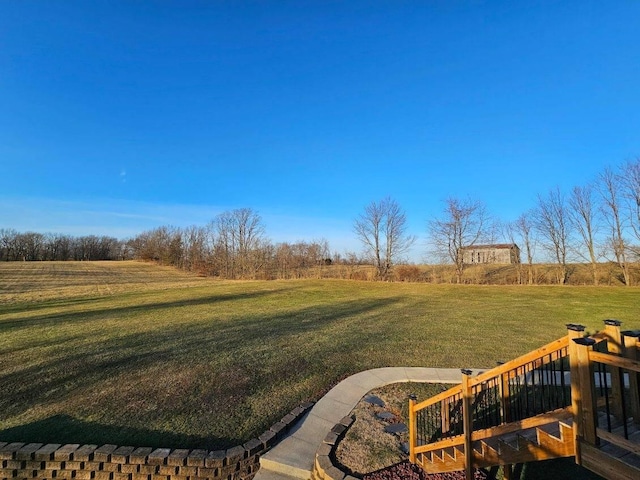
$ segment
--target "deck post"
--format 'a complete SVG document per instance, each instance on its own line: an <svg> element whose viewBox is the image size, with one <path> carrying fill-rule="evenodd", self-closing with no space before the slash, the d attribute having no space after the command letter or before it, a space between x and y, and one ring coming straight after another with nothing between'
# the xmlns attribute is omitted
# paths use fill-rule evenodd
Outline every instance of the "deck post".
<svg viewBox="0 0 640 480"><path fill-rule="evenodd" d="M450 429L450 406L451 404L450 399L443 399L441 402L441 429L443 438L447 436Z"/></svg>
<svg viewBox="0 0 640 480"><path fill-rule="evenodd" d="M639 375L637 372L629 371L630 403L631 414L635 423L640 425L640 404ZM634 360L638 360L638 350L637 345L640 335L640 331L625 331L621 333L624 347L623 352L625 357Z"/></svg>
<svg viewBox="0 0 640 480"><path fill-rule="evenodd" d="M623 342L620 330L621 321L613 320L604 320L605 326L604 333L607 339L607 347L609 353L621 356L623 352ZM624 390L624 386L622 385L619 367L609 366L610 371L612 403L611 405L614 416L618 418L622 418L622 397ZM606 375L605 380L606 383Z"/></svg>
<svg viewBox="0 0 640 480"><path fill-rule="evenodd" d="M473 480L473 470L472 466L473 462L472 439L473 426L472 407L473 398L472 397L472 390L470 384L470 377L472 370L462 369L462 388L463 410L464 443L465 459L465 476L466 480Z"/></svg>
<svg viewBox="0 0 640 480"><path fill-rule="evenodd" d="M509 398L510 394L508 372L500 373L498 388L499 388L500 404L500 420L501 424L508 423L510 418L509 407ZM505 362L497 362L498 367Z"/></svg>
<svg viewBox="0 0 640 480"><path fill-rule="evenodd" d="M414 464L416 463L416 455L415 451L417 443L417 431L416 427L417 413L415 410L415 407L417 399L415 395L409 395L409 440L410 462Z"/></svg>
<svg viewBox="0 0 640 480"><path fill-rule="evenodd" d="M568 343L568 353L570 365L571 391L571 395L573 422L575 460L578 465L582 464L578 440L582 435L583 430L581 410L581 404L582 402L580 392L577 346L572 340L582 338L585 327L577 324L567 324L569 342Z"/></svg>
<svg viewBox="0 0 640 480"><path fill-rule="evenodd" d="M582 338L574 339L573 343L577 344L577 352L578 372L580 387L580 397L581 401L580 409L582 420L582 437L589 445L598 446L598 438L596 433L597 421L597 411L595 394L594 389L594 371L593 366L589 359L589 352L596 342L593 338Z"/></svg>

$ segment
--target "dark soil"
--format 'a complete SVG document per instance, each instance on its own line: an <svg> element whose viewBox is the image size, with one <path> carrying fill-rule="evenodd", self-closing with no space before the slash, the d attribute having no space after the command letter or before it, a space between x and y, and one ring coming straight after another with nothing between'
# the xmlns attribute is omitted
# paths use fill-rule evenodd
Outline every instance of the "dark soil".
<svg viewBox="0 0 640 480"><path fill-rule="evenodd" d="M412 464L408 461L404 461L395 465L364 475L362 480L464 480L465 476L464 472L456 472L433 474L428 474L422 470L419 466ZM474 480L485 480L488 478L485 472L481 470L476 470L474 474Z"/></svg>

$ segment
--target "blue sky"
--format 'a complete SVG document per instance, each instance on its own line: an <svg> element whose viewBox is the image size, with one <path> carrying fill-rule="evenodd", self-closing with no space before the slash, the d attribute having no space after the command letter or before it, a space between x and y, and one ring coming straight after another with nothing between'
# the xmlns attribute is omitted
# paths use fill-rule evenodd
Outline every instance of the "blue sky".
<svg viewBox="0 0 640 480"><path fill-rule="evenodd" d="M640 156L640 1L371 1L367 2L211 1L7 1L0 3L0 228L125 237L162 225L204 225L223 210L251 207L263 217L268 236L275 241L326 238L337 251L360 249L352 231L353 220L369 202L391 196L405 209L412 233L424 239L428 220L439 213L447 196L471 197L485 202L491 215L509 221L534 206L538 194L585 184L608 165L617 165ZM424 247L418 242L414 256Z"/></svg>

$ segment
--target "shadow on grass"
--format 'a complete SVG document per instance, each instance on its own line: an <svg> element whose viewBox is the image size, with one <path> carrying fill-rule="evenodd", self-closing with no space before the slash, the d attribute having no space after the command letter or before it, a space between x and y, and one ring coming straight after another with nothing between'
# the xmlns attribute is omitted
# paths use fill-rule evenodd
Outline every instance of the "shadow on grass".
<svg viewBox="0 0 640 480"><path fill-rule="evenodd" d="M3 393L0 397L0 426L3 417L7 420L40 406L57 405L46 414L54 416L8 430L0 430L0 439L22 441L83 443L118 443L145 446L172 446L213 448L213 444L227 448L247 440L231 438L227 432L240 436L260 434L269 425L310 394L328 386L315 384L305 391L297 392L298 398L287 399L292 405L276 405L257 419L247 417L253 415L247 399L256 398L273 385L297 385L312 377L328 383L336 380L353 367L351 363L327 370L325 355L343 352L362 344L375 344L379 330L350 329L349 319L374 315L401 300L397 298L356 300L292 309L274 316L262 312L231 320L198 321L147 329L143 332L123 329L106 338L104 330L96 340L96 330L92 326L105 312L72 313L72 321L84 319L88 324L79 326L73 339L60 342L53 337L48 344L45 337L38 337L38 327L48 319L28 319L37 343L46 345L46 353L34 352L31 359L11 370L0 372ZM121 378L131 388L131 375L139 375L143 382L128 391L102 398L93 418L116 416L130 428L105 427L72 418L74 406L81 402L88 405L106 382ZM184 415L193 425L193 437L147 430L140 412L119 412L117 405L131 405L142 398L159 402L153 419L161 424L163 419ZM130 311L207 303L268 295L274 290L247 294L217 296L116 309L115 315L123 315ZM199 434L197 425L206 409L212 439ZM191 376L182 388L180 374L194 370L204 376ZM294 345L294 350L283 356L283 345ZM6 351L0 351L0 360L11 357ZM68 316L62 316L57 321L66 325ZM336 323L340 325L337 337L333 327ZM157 375L159 371L167 371L169 376ZM272 401L266 397L261 403Z"/></svg>
<svg viewBox="0 0 640 480"><path fill-rule="evenodd" d="M63 322L68 325L69 323L90 321L92 316L100 316L106 313L113 316L128 315L143 311L191 306L208 305L213 306L217 303L257 298L278 293L278 290L264 290L266 291L242 292L233 294L211 295L188 299L121 307L111 307L107 309L92 309L53 315L48 314L32 316L28 318L13 319L9 318L0 321L0 334L9 333L13 330L54 325ZM92 302L103 300L102 296L93 298L84 298L69 300L47 302L40 305L22 305L18 308L10 307L4 309L5 313L17 313L46 308L87 304L91 306ZM283 290L290 291L291 287Z"/></svg>
<svg viewBox="0 0 640 480"><path fill-rule="evenodd" d="M525 480L556 479L569 479L592 480L604 480L603 478L587 469L576 464L574 459L572 458L563 458L527 463L524 467L520 479Z"/></svg>
<svg viewBox="0 0 640 480"><path fill-rule="evenodd" d="M131 427L120 427L82 421L67 415L56 415L51 417L16 427L5 429L0 429L0 440L7 442L42 443L73 443L102 445L107 444L160 448L202 448L210 450L222 449L232 445L237 445L247 440L232 438L208 438L177 434L172 432L148 430Z"/></svg>

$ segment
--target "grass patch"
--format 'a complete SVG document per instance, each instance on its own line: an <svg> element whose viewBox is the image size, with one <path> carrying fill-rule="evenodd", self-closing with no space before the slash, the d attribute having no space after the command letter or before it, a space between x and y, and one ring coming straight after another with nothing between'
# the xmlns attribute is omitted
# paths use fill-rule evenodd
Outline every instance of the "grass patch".
<svg viewBox="0 0 640 480"><path fill-rule="evenodd" d="M451 387L451 385L407 382L392 384L372 390L370 393L380 398L385 403L384 407L368 403L364 399L359 402L351 413L356 419L338 445L336 451L336 458L340 465L353 474L360 476L382 469L410 458L402 449L402 443L408 443L408 433L394 434L385 432L383 428L394 423L400 423L409 424L408 405L408 396L414 393L420 402ZM389 413L395 415L391 419L383 420L376 416L382 412Z"/></svg>
<svg viewBox="0 0 640 480"><path fill-rule="evenodd" d="M388 366L488 367L526 352L565 334L564 323L582 323L592 332L601 328L604 318L619 318L627 329L640 327L632 323L640 309L640 288L471 286L383 283L330 280L225 282L193 276L171 269L133 262L32 263L0 263L0 440L70 443L90 442L192 448L220 448L243 442L267 428L302 401L316 399L342 378L365 369Z"/></svg>

